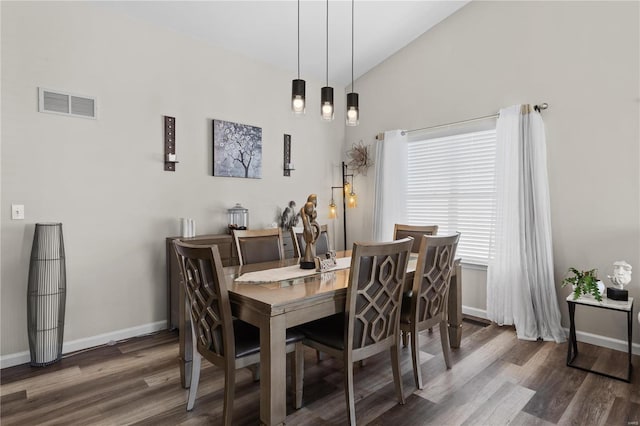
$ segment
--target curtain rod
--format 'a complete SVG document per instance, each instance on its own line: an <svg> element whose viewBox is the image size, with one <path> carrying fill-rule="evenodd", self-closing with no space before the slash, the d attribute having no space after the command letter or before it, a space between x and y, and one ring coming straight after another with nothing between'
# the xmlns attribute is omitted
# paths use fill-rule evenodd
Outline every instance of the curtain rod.
<svg viewBox="0 0 640 426"><path fill-rule="evenodd" d="M450 123L409 130L403 130L401 133L403 136L407 134L420 131L427 130L435 129L445 127L477 121L499 117L498 113L494 114L470 119L458 121ZM540 112L548 108L548 103L542 103L538 105L534 105L534 111ZM380 133L375 136L376 140L384 140L384 133Z"/></svg>

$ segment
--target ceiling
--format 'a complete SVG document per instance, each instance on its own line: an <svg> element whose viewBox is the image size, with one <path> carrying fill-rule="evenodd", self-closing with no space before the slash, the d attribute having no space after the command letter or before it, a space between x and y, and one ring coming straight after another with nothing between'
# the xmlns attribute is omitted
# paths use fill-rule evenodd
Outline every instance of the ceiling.
<svg viewBox="0 0 640 426"><path fill-rule="evenodd" d="M98 2L103 6L108 7L137 19L141 19L208 42L219 47L274 65L291 73L293 80L297 74L297 4L296 0L280 1L237 1L118 1ZM354 79L358 78L469 2L449 0L437 1L379 1L356 0L354 6ZM300 4L300 78L326 81L327 65L326 41L327 31L326 13L327 5L326 1L302 0ZM330 0L328 6L329 24L328 81L330 86L347 86L351 81L351 0Z"/></svg>

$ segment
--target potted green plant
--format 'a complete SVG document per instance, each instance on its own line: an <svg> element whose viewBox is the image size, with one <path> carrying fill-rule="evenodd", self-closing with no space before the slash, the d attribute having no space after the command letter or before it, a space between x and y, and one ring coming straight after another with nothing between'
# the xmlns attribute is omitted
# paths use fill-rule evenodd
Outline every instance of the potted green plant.
<svg viewBox="0 0 640 426"><path fill-rule="evenodd" d="M568 273L574 274L565 278L562 282L562 287L571 284L573 291L573 299L576 300L582 295L591 295L598 301L602 301L602 296L600 286L605 287L597 277L597 269L593 269L584 271L577 270L576 268L570 267Z"/></svg>

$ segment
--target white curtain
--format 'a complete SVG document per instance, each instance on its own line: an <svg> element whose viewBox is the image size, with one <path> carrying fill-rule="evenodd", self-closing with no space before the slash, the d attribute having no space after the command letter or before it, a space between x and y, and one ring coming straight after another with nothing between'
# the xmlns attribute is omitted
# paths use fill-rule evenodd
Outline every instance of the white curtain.
<svg viewBox="0 0 640 426"><path fill-rule="evenodd" d="M516 105L501 110L497 123L496 196L496 229L495 238L492 242L492 254L487 273L487 312L489 319L500 325L514 324L519 339L532 340L542 339L565 342L565 334L561 326L561 317L557 300L553 272L552 244L548 179L547 175L545 129L541 116L528 105Z"/></svg>
<svg viewBox="0 0 640 426"><path fill-rule="evenodd" d="M394 130L385 132L383 141L377 141L375 164L374 204L373 209L374 241L391 241L393 236L394 223L405 223L406 219L407 158L407 136L403 135L401 130Z"/></svg>

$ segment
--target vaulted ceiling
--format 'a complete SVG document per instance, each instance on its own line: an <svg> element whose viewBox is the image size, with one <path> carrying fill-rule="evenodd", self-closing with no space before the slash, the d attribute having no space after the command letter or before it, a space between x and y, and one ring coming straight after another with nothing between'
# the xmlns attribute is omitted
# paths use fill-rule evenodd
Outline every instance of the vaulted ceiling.
<svg viewBox="0 0 640 426"><path fill-rule="evenodd" d="M147 21L206 41L217 46L276 66L290 72L294 79L297 75L297 59L298 4L296 0L281 1L119 1L99 2L101 6L108 7L137 19ZM439 1L375 1L357 0L354 4L354 78L358 78L469 2L449 0ZM325 82L327 69L326 39L327 35L327 1L301 0L300 5L300 79L312 78ZM330 0L328 4L328 75L329 85L349 85L352 77L351 58L351 0Z"/></svg>

